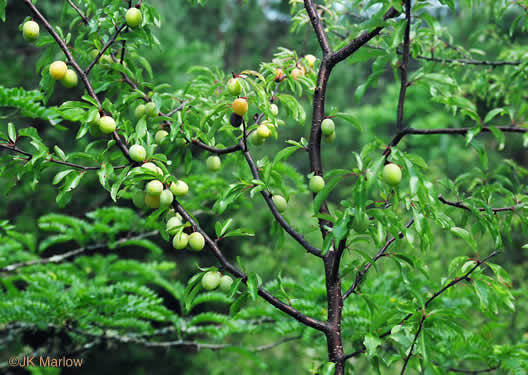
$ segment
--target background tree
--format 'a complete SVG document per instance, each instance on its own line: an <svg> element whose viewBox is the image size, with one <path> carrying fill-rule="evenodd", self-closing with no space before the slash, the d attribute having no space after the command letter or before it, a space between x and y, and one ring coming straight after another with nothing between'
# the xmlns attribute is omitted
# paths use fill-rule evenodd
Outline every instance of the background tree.
<svg viewBox="0 0 528 375"><path fill-rule="evenodd" d="M95 359L109 371L124 370L117 357L124 358L132 373L153 372L148 359L156 359L156 372L260 373L411 373L527 373L524 244L526 240L526 157L521 148L526 145L523 4L472 3L311 2L244 4L226 1L194 8L185 3L101 1L0 2L0 17L4 22L2 83L1 177L7 198L2 208L0 262L3 369L10 373L8 358L28 354L86 356L85 366L74 371L91 373ZM32 368L31 373L53 373L61 370ZM184 351L200 351L191 361ZM100 356L111 350L115 357Z"/></svg>

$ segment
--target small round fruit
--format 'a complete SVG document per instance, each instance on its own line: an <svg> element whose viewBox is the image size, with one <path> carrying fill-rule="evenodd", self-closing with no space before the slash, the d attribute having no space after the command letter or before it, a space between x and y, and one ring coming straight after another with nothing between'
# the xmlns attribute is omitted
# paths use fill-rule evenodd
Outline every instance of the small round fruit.
<svg viewBox="0 0 528 375"><path fill-rule="evenodd" d="M243 118L235 113L233 111L230 116L230 124L235 127L239 127L242 123Z"/></svg>
<svg viewBox="0 0 528 375"><path fill-rule="evenodd" d="M308 54L309 55L305 55L304 58L310 67L310 68L314 68L313 67L316 60L316 57L314 55Z"/></svg>
<svg viewBox="0 0 528 375"><path fill-rule="evenodd" d="M126 13L126 21L128 26L132 28L135 28L141 25L142 17L141 11L139 9L135 8L129 8Z"/></svg>
<svg viewBox="0 0 528 375"><path fill-rule="evenodd" d="M145 105L145 111L148 116L154 117L158 115L158 111L157 110L156 105L154 102L150 102Z"/></svg>
<svg viewBox="0 0 528 375"><path fill-rule="evenodd" d="M162 173L160 173L160 168L153 163L151 162L146 162L148 163L144 163L141 167L162 175Z"/></svg>
<svg viewBox="0 0 528 375"><path fill-rule="evenodd" d="M271 104L270 106L270 110L273 115L276 116L278 115L279 111L279 109L277 105L275 104Z"/></svg>
<svg viewBox="0 0 528 375"><path fill-rule="evenodd" d="M151 195L147 193L146 195L145 193L145 203L147 207L151 208L156 209L160 207L160 195Z"/></svg>
<svg viewBox="0 0 528 375"><path fill-rule="evenodd" d="M287 207L287 202L285 198L283 196L279 195L274 195L273 194L272 199L276 207L279 212L283 212L286 211Z"/></svg>
<svg viewBox="0 0 528 375"><path fill-rule="evenodd" d="M216 289L219 285L221 280L221 276L220 272L216 271L209 271L205 273L205 274L202 278L201 283L202 287L207 290L212 290Z"/></svg>
<svg viewBox="0 0 528 375"><path fill-rule="evenodd" d="M170 190L166 189L162 191L160 195L160 206L165 207L169 207L172 203L174 199L173 193Z"/></svg>
<svg viewBox="0 0 528 375"><path fill-rule="evenodd" d="M155 135L155 140L157 144L161 144L164 140L169 134L167 131L163 130L158 130Z"/></svg>
<svg viewBox="0 0 528 375"><path fill-rule="evenodd" d="M138 119L142 117L145 113L145 105L143 104L141 104L137 106L135 110L135 117Z"/></svg>
<svg viewBox="0 0 528 375"><path fill-rule="evenodd" d="M336 132L332 133L332 134L328 136L324 136L324 139L326 143L331 144L333 143L336 137Z"/></svg>
<svg viewBox="0 0 528 375"><path fill-rule="evenodd" d="M228 81L227 86L228 90L231 94L235 96L239 96L241 94L242 90L242 86L239 79L237 78L232 78Z"/></svg>
<svg viewBox="0 0 528 375"><path fill-rule="evenodd" d="M317 193L319 192L324 188L325 184L323 177L316 175L311 178L309 183L309 187L312 192Z"/></svg>
<svg viewBox="0 0 528 375"><path fill-rule="evenodd" d="M187 145L187 144L186 140L182 137L179 137L174 140L174 144L178 147L186 147Z"/></svg>
<svg viewBox="0 0 528 375"><path fill-rule="evenodd" d="M104 65L109 65L113 63L114 62L111 56L105 54L100 57L100 63Z"/></svg>
<svg viewBox="0 0 528 375"><path fill-rule="evenodd" d="M61 81L64 87L68 88L72 88L78 85L78 77L75 71L71 69L68 69L65 76Z"/></svg>
<svg viewBox="0 0 528 375"><path fill-rule="evenodd" d="M364 212L355 216L353 219L352 224L352 228L358 233L363 233L368 229L370 222L369 216Z"/></svg>
<svg viewBox="0 0 528 375"><path fill-rule="evenodd" d="M38 39L39 35L39 31L40 29L38 23L34 22L36 21L29 21L25 22L23 26L23 38L27 41L32 42Z"/></svg>
<svg viewBox="0 0 528 375"><path fill-rule="evenodd" d="M267 125L261 124L258 128L256 134L257 132L257 136L258 136L265 139L272 135Z"/></svg>
<svg viewBox="0 0 528 375"><path fill-rule="evenodd" d="M284 77L284 73L282 69L281 68L277 68L275 71L275 75L274 79L276 82L280 82L283 78Z"/></svg>
<svg viewBox="0 0 528 375"><path fill-rule="evenodd" d="M214 172L220 170L221 166L221 161L220 157L215 155L216 156L209 156L206 161L206 165L208 170Z"/></svg>
<svg viewBox="0 0 528 375"><path fill-rule="evenodd" d="M144 208L145 206L145 193L142 191L138 191L136 192L135 192L132 200L134 205L138 208Z"/></svg>
<svg viewBox="0 0 528 375"><path fill-rule="evenodd" d="M260 145L264 143L265 141L265 139L259 136L258 136L257 132L253 132L249 137L250 142L254 145Z"/></svg>
<svg viewBox="0 0 528 375"><path fill-rule="evenodd" d="M116 124L114 119L112 117L108 116L103 116L99 121L99 129L100 129L102 133L107 134L114 132L116 128Z"/></svg>
<svg viewBox="0 0 528 375"><path fill-rule="evenodd" d="M189 237L189 245L192 250L199 251L203 249L205 244L205 240L202 234L198 232L193 232Z"/></svg>
<svg viewBox="0 0 528 375"><path fill-rule="evenodd" d="M399 184L402 178L402 174L401 170L399 166L393 163L392 163L385 165L385 166L383 170L383 178L386 183L392 186L395 186Z"/></svg>
<svg viewBox="0 0 528 375"><path fill-rule="evenodd" d="M248 103L246 99L240 98L238 98L234 100L232 104L232 108L233 112L240 116L244 116L248 111Z"/></svg>
<svg viewBox="0 0 528 375"><path fill-rule="evenodd" d="M170 236L171 235L175 235L178 229L178 227L182 225L182 222L180 217L178 216L174 216L167 221L166 225L166 229Z"/></svg>
<svg viewBox="0 0 528 375"><path fill-rule="evenodd" d="M332 135L335 131L335 125L332 119L327 118L323 120L321 124L321 130L323 134L323 135L328 136Z"/></svg>
<svg viewBox="0 0 528 375"><path fill-rule="evenodd" d="M189 236L185 233L184 232L180 232L174 236L172 243L174 248L178 250L184 249L188 244L189 240Z"/></svg>
<svg viewBox="0 0 528 375"><path fill-rule="evenodd" d="M298 68L294 68L291 73L291 76L293 80L297 80L299 78L304 76L304 71Z"/></svg>
<svg viewBox="0 0 528 375"><path fill-rule="evenodd" d="M130 157L133 161L138 162L142 162L145 160L146 156L146 151L144 147L140 145L136 144L135 144L130 147L129 152Z"/></svg>
<svg viewBox="0 0 528 375"><path fill-rule="evenodd" d="M220 278L219 288L223 291L225 292L229 292L233 283L233 280L230 276L226 275L225 275Z"/></svg>
<svg viewBox="0 0 528 375"><path fill-rule="evenodd" d="M161 193L164 189L163 184L158 180L152 180L147 183L146 188L146 193L153 196L157 196L159 197Z"/></svg>
<svg viewBox="0 0 528 375"><path fill-rule="evenodd" d="M49 70L51 77L56 80L60 80L64 78L66 75L68 69L66 64L62 61L55 61L50 65Z"/></svg>
<svg viewBox="0 0 528 375"><path fill-rule="evenodd" d="M188 192L189 189L187 184L183 181L179 180L176 182L171 183L170 188L171 192L176 196L185 196Z"/></svg>

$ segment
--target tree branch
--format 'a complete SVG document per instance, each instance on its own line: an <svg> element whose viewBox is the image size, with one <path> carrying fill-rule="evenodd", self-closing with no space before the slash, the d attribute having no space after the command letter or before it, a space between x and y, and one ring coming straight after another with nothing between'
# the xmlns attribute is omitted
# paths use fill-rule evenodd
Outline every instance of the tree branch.
<svg viewBox="0 0 528 375"><path fill-rule="evenodd" d="M397 127L398 131L402 130L404 125L403 123L404 107L406 91L408 86L407 78L408 74L409 51L410 49L410 35L411 13L411 5L410 0L404 0L406 17L407 22L404 35L403 54L403 60L400 66L401 78L400 92L399 97L397 111Z"/></svg>
<svg viewBox="0 0 528 375"><path fill-rule="evenodd" d="M99 60L99 59L106 51L116 40L121 31L127 27L127 26L128 25L124 24L123 25L116 29L116 31L112 37L102 48L94 59L85 70L85 74L88 75L93 67Z"/></svg>
<svg viewBox="0 0 528 375"><path fill-rule="evenodd" d="M321 48L323 52L323 58L332 53L332 51L322 24L314 5L313 0L304 0L304 5L310 19L313 28L319 42Z"/></svg>
<svg viewBox="0 0 528 375"><path fill-rule="evenodd" d="M68 166L69 167L86 171L91 170L98 170L102 167L98 166L86 166L59 160L52 158L46 159L47 162ZM0 144L0 148L13 152L26 156L29 161L33 156L33 154L22 150L17 147L13 144ZM128 164L124 165L121 165L113 167L115 170L124 168L130 165Z"/></svg>
<svg viewBox="0 0 528 375"><path fill-rule="evenodd" d="M224 268L227 271L236 277L241 278L244 283L247 284L247 275L229 262L225 257L215 241L212 240L207 234L194 220L181 205L176 199L173 202L173 207L185 220L191 224L194 230L202 234L208 247L216 257ZM259 287L257 294L273 306L289 315L298 321L310 327L323 332L327 329L326 324L316 319L307 316L277 298L268 292L265 288Z"/></svg>
<svg viewBox="0 0 528 375"><path fill-rule="evenodd" d="M59 263L64 261L77 255L109 247L107 242L101 244L97 244L86 246L73 250L67 252L62 254L58 254L47 258L43 258L17 263L13 264L0 268L0 273L7 273L12 272L20 268L35 265L40 265L52 263ZM129 237L123 238L115 242L115 246L131 240L137 240L157 235L160 232L156 231L150 231L133 237Z"/></svg>
<svg viewBox="0 0 528 375"><path fill-rule="evenodd" d="M482 212L486 211L491 210L494 214L498 212L513 211L524 206L524 204L519 204L512 206L508 207L496 208L478 208L478 210ZM447 205L459 208L470 211L472 210L467 206L461 203L461 201L457 202L447 201L449 200L444 199L442 195L438 196L439 201Z"/></svg>
<svg viewBox="0 0 528 375"><path fill-rule="evenodd" d="M79 15L84 23L87 25L89 22L88 18L84 15L82 11L74 4L72 0L67 0L67 1L70 5Z"/></svg>
<svg viewBox="0 0 528 375"><path fill-rule="evenodd" d="M368 262L363 268L357 275L355 280L352 286L345 292L343 296L343 301L347 298L353 293L355 293L363 279L365 275L372 266L372 263ZM384 256L387 250L392 243L396 241L396 237L392 237L392 238L385 243L385 244L373 258L373 262L376 262L380 258ZM414 223L414 219L412 219L406 224L406 228L408 228ZM403 238L404 234L401 232L398 233L398 238Z"/></svg>
<svg viewBox="0 0 528 375"><path fill-rule="evenodd" d="M411 346L409 350L409 352L404 362L400 375L404 374L408 363L412 355L412 353L418 337L423 327L424 322L427 316L426 315L424 310L421 320L420 320L418 329L415 335Z"/></svg>

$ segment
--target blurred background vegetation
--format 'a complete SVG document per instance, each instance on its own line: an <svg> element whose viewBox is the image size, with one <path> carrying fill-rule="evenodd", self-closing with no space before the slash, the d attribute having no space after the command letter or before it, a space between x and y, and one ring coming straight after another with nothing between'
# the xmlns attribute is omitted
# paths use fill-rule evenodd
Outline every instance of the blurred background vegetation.
<svg viewBox="0 0 528 375"><path fill-rule="evenodd" d="M210 0L203 6L195 6L184 0L149 0L161 13L162 25L156 32L162 48L140 51L153 65L155 84L168 83L178 88L184 87L190 79L189 68L198 64L234 73L247 69L257 70L261 62L270 61L279 46L294 49L300 55L310 53L320 57L314 34L308 27L290 34L291 21L288 1L275 0ZM307 373L314 363L326 355L323 337L312 338L313 350L292 342L255 356L246 353L225 351L213 352L207 351L148 349L131 345L116 346L111 353L99 349L86 355L86 365L80 370L63 370L62 374L124 373L137 374L278 374L297 373L300 365ZM357 64L342 64L334 71L328 90L328 107L355 113L362 126L362 132L345 124L338 124L338 136L332 147L325 147L323 159L327 169L355 164L352 151L359 152L364 144L378 136L386 145L394 133L399 82L388 65L374 88L369 88L359 102L354 99L356 91L372 70L371 62ZM257 237L249 239L233 239L223 243L230 259L240 254L248 269L256 269L265 280L272 280L281 269L284 276L301 284L309 282L322 273L322 266L290 240L280 243L270 233L272 218L261 200L257 198L225 213L239 223L257 230ZM81 217L87 212L109 201L108 193L101 188L95 174L85 178L67 208L59 209L55 203L55 189L45 183L32 190L30 184L21 184L1 200L0 217L8 219L21 231L37 232L36 219L47 212L54 211ZM19 31L20 24L29 13L21 1L8 1L6 23L0 27L0 84L7 87L37 88L40 77L34 65L44 51L24 42ZM433 8L453 37L455 44L467 49L477 48L485 52L488 59L500 58L502 40L507 36L514 12L490 29L497 19L486 7L458 8L456 18L441 5ZM440 182L455 178L481 163L478 153L464 143L464 137L441 136L407 137L399 147L417 153L427 161L430 174ZM412 86L409 90L406 105L406 118L413 127L434 128L469 126L464 119L447 112L444 106L430 102L425 88ZM517 287L526 288L528 280L528 258L521 248L524 235L515 216L506 214L503 231L508 234L505 251L495 262L501 264L511 273ZM517 340L528 331L528 300L519 298L516 312L498 316L468 316L468 326L483 326L501 340ZM436 228L434 249L423 257L432 278L439 281L446 275L448 261L458 255L475 255L461 241ZM488 151L490 173L500 166L503 159L512 159L521 165L528 165L528 155L519 135L508 135L505 149L498 152L496 139L488 133L479 138ZM310 209L306 208L311 196L305 191L292 196L288 218L295 227L311 233L306 237L316 242L320 241ZM74 138L77 125L66 131L60 131L37 121L35 125L45 140L67 147L69 140ZM169 249L165 255L178 262L174 278L187 280L196 270L196 257L174 257ZM60 25L64 16L62 1L39 0L38 5L55 25ZM310 112L309 101L304 101L308 124L285 127L286 139L308 138ZM250 347L272 342L275 338L264 330L255 335L231 338L233 343L244 343ZM375 285L377 278L399 277L393 263L381 263L378 273L372 272L365 285ZM299 153L288 160L302 172L308 173L307 156ZM270 143L255 153L255 158L275 154L283 145ZM65 89L58 88L49 105L60 104L68 94ZM203 216L199 218L205 230L213 231L215 218ZM528 41L525 33L514 33L510 39L521 45ZM346 181L334 194L336 203L347 194ZM215 265L214 259L203 253L198 260L201 265ZM480 103L479 113L485 113L492 108L484 101ZM492 248L488 239L478 239L485 251ZM222 174L232 173L227 156ZM355 365L357 372L366 366L359 360ZM129 257L140 257L141 252L130 252ZM170 246L160 238L159 245L166 248ZM51 172L42 179L48 181L54 176ZM473 69L493 69L488 67L469 67ZM375 248L363 249L374 254ZM354 257L348 253L344 262Z"/></svg>

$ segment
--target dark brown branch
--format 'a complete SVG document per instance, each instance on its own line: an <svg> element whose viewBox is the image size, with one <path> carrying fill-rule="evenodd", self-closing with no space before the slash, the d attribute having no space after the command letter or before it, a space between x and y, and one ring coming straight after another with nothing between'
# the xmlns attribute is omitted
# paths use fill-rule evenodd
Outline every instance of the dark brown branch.
<svg viewBox="0 0 528 375"><path fill-rule="evenodd" d="M201 233L205 240L206 244L219 261L226 271L230 273L237 278L241 278L244 283L247 283L247 275L229 262L225 257L215 241L210 238L207 234L194 220L180 204L177 200L174 200L173 205L175 209L186 221L190 223L195 231ZM265 289L259 286L257 294L273 306L289 315L298 321L308 326L320 331L326 331L327 327L325 323L311 317L309 317L287 304L283 302L274 296Z"/></svg>
<svg viewBox="0 0 528 375"><path fill-rule="evenodd" d="M108 243L104 243L100 244L97 244L86 246L73 250L67 252L62 254L58 254L47 258L43 258L17 263L13 264L0 268L0 273L7 273L12 272L20 268L35 265L40 265L52 263L59 263L83 253L85 253L108 247ZM132 240L136 240L154 236L158 234L158 231L150 231L137 236L123 238L119 240L114 243L116 245Z"/></svg>
<svg viewBox="0 0 528 375"><path fill-rule="evenodd" d="M316 35L323 53L323 58L328 55L332 53L332 51L322 24L318 14L313 3L313 0L304 0L304 5L310 19L311 23Z"/></svg>
<svg viewBox="0 0 528 375"><path fill-rule="evenodd" d="M478 210L482 212L490 210L494 213L501 212L509 211L513 211L524 206L524 204L519 204L512 206L508 207L496 208L488 208L490 209L482 208L478 208ZM447 205L459 208L470 211L472 210L467 206L463 204L459 201L460 202L454 202L446 200L442 195L438 196L439 201Z"/></svg>
<svg viewBox="0 0 528 375"><path fill-rule="evenodd" d="M365 275L372 266L372 263L368 262L363 268L357 275L355 280L352 286L345 292L343 296L343 300L349 297L352 293L356 293ZM392 238L388 240L385 244L373 258L373 262L376 262L380 258L384 256L387 250L392 243L396 241L396 237L392 237ZM406 228L408 228L414 223L414 219L412 219L406 224ZM403 238L404 234L401 232L398 233L398 238Z"/></svg>
<svg viewBox="0 0 528 375"><path fill-rule="evenodd" d="M403 60L400 66L401 80L400 91L397 110L397 130L400 131L404 128L403 120L404 112L404 107L406 91L408 86L407 78L408 74L408 68L410 45L410 36L411 14L411 5L410 0L404 0L405 6L406 20L407 22L404 35L403 52Z"/></svg>
<svg viewBox="0 0 528 375"><path fill-rule="evenodd" d="M85 74L88 75L93 67L99 60L100 58L107 50L116 40L121 31L127 27L127 26L128 25L124 24L123 25L116 29L116 31L112 37L102 48L94 59L85 70Z"/></svg>
<svg viewBox="0 0 528 375"><path fill-rule="evenodd" d="M242 145L239 143L235 145L225 148L218 148L211 146L208 145L204 143L198 139L192 139L192 143L196 145L202 149L209 152L220 155L227 154L235 152L242 150Z"/></svg>
<svg viewBox="0 0 528 375"><path fill-rule="evenodd" d="M74 4L72 0L67 0L70 5L79 15L84 23L87 24L89 23L89 21L88 19L78 7Z"/></svg>
<svg viewBox="0 0 528 375"><path fill-rule="evenodd" d="M272 195L268 191L264 190L260 192L267 204L277 222L282 226L284 230L302 246L307 251L312 254L316 256L321 257L321 250L317 248L312 245L300 234L293 229L285 220L281 215L272 200ZM253 176L256 179L261 179L256 165L251 156L249 150L243 151L243 153L249 166ZM238 144L242 148L242 142Z"/></svg>
<svg viewBox="0 0 528 375"><path fill-rule="evenodd" d="M408 363L412 355L414 348L415 345L419 335L423 327L426 316L425 312L423 312L422 318L421 318L417 332L415 334L411 347L410 346L409 352L404 362L400 375L404 374Z"/></svg>
<svg viewBox="0 0 528 375"><path fill-rule="evenodd" d="M59 160L52 158L44 159L48 162L67 166L69 167L86 171L91 170L98 170L102 167L98 166L86 166ZM0 144L0 148L13 152L26 156L28 158L25 160L30 160L34 155L30 153L20 149L14 145L10 144ZM122 169L128 166L129 164L121 165L113 167L114 170Z"/></svg>
<svg viewBox="0 0 528 375"><path fill-rule="evenodd" d="M329 62L332 66L346 59L361 47L363 46L380 33L383 28L380 26L371 31L366 31L357 37L353 39L350 43L338 51L329 56ZM387 20L396 17L400 14L397 10L392 7L384 14L384 20Z"/></svg>
<svg viewBox="0 0 528 375"><path fill-rule="evenodd" d="M401 139L407 135L437 135L441 134L456 135L465 135L469 131L475 128L451 128L429 129L424 129L406 128L403 129L395 135L390 144L390 148L396 146L401 140ZM503 132L525 133L528 132L528 128L524 128L513 126L496 126L495 128ZM489 127L482 127L480 132L489 132L491 131Z"/></svg>

